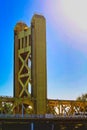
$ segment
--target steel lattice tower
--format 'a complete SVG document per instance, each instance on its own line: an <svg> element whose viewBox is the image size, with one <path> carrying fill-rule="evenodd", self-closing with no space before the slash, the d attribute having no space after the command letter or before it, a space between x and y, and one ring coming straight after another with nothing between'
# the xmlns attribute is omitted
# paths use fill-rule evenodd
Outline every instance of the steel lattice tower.
<svg viewBox="0 0 87 130"><path fill-rule="evenodd" d="M31 26L29 28L25 23L21 22L17 23L14 29L14 97L21 98L27 97L28 99L33 101L34 107L34 113L39 114L44 114L46 113L47 97L47 81L46 62L46 23L45 18L41 15L39 15L35 14L32 18L31 22Z"/></svg>

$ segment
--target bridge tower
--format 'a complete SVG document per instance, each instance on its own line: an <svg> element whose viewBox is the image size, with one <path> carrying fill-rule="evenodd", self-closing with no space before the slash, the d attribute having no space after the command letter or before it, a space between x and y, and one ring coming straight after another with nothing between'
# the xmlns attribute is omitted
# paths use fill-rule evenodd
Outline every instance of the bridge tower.
<svg viewBox="0 0 87 130"><path fill-rule="evenodd" d="M31 22L31 26L29 28L25 23L21 22L17 23L14 29L14 97L19 98L25 98L25 97L32 101L34 105L34 113L37 114L44 114L46 113L47 97L47 81L46 62L46 23L45 18L41 15L35 14L32 18Z"/></svg>

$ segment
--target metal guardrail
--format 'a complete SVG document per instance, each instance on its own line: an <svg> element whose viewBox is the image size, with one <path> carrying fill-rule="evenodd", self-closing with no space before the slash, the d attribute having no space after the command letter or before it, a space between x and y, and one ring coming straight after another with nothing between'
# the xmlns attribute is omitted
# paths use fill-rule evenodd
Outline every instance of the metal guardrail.
<svg viewBox="0 0 87 130"><path fill-rule="evenodd" d="M43 118L48 119L87 119L87 115L71 115L73 116L69 115L59 115L47 114L43 115L39 114L40 115L32 114L28 115L30 114L23 114L25 115L19 114L0 114L0 118L2 119L3 118L14 118L15 119L22 118L26 119L24 118L28 119L27 118L31 119L35 119L35 118L39 119L40 118L45 119Z"/></svg>

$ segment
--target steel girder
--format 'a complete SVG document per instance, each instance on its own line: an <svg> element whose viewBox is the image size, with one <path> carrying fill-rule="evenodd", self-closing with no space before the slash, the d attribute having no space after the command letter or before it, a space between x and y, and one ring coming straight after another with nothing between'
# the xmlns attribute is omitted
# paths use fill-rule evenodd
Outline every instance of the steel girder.
<svg viewBox="0 0 87 130"><path fill-rule="evenodd" d="M70 100L56 100L48 99L47 105L48 109L50 112L51 113L55 114L56 115L74 115L83 113L87 112L87 102L86 101L82 101Z"/></svg>

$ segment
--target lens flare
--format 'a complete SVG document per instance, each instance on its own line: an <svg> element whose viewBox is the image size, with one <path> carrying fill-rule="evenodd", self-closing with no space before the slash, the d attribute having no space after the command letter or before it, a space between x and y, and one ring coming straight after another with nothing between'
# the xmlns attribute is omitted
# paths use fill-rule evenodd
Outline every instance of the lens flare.
<svg viewBox="0 0 87 130"><path fill-rule="evenodd" d="M87 0L61 0L61 4L62 10L65 16L76 24L76 26L80 28L81 30L86 31L87 31Z"/></svg>
<svg viewBox="0 0 87 130"><path fill-rule="evenodd" d="M73 47L80 50L86 52L87 54L87 13L86 15L87 11L87 0L49 0L45 2L45 7L44 9L47 15L47 17L50 22L52 26L52 28L56 29L55 30L55 33L59 35L63 39L65 40L63 41L67 41L63 43L68 44Z"/></svg>

